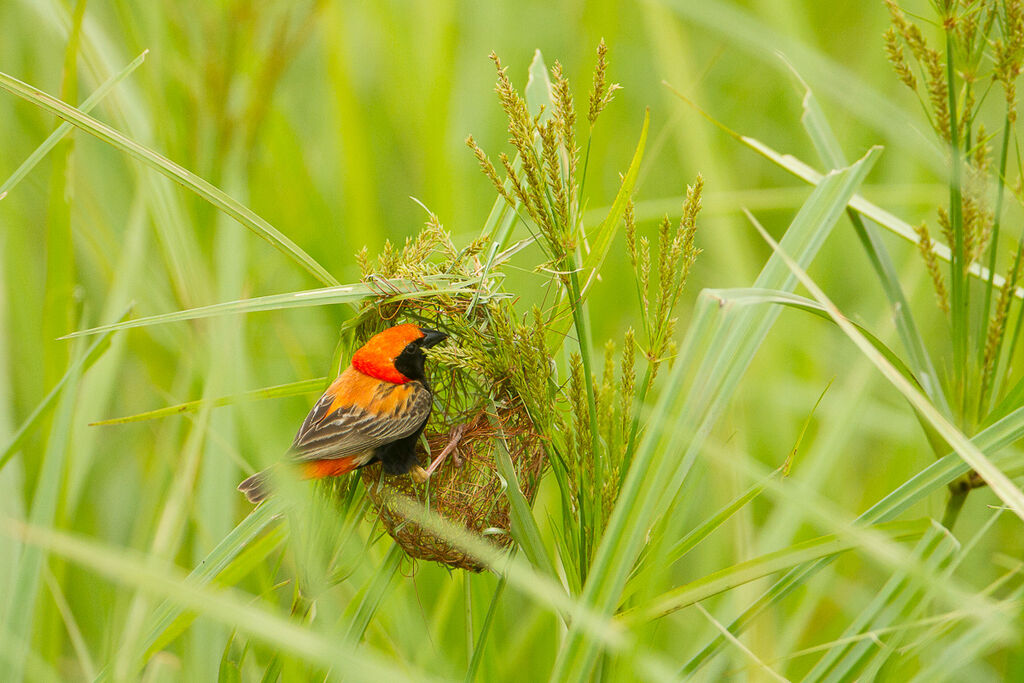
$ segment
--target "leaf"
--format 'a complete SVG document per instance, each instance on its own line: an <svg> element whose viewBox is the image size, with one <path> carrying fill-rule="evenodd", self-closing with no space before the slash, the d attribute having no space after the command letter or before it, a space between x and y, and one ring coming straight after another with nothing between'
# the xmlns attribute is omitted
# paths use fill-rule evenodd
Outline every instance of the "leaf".
<svg viewBox="0 0 1024 683"><path fill-rule="evenodd" d="M537 570L553 578L557 578L553 562L543 542L540 531L527 500L523 494L510 457L504 435L496 420L492 420L492 425L499 429L499 438L495 439L495 460L499 475L504 484L504 493L508 500L512 535ZM492 403L492 408L497 415L497 407Z"/></svg>
<svg viewBox="0 0 1024 683"><path fill-rule="evenodd" d="M839 554L859 547L858 540L834 534L810 540L736 564L669 591L645 604L627 611L617 617L629 627L664 616L712 596L774 573L785 570L802 563ZM895 522L878 525L873 529L892 540L916 539L923 535L930 525L926 519L912 522Z"/></svg>
<svg viewBox="0 0 1024 683"><path fill-rule="evenodd" d="M349 643L355 645L361 641L370 622L384 600L388 595L387 590L399 568L406 552L396 543L392 543L387 555L382 564L376 571L373 579L357 606L355 613L350 619L346 637Z"/></svg>
<svg viewBox="0 0 1024 683"><path fill-rule="evenodd" d="M857 518L858 524L872 524L891 520L931 494L944 488L951 482L967 473L971 469L956 453L945 456L909 479ZM763 611L789 594L830 563L827 558L791 570L774 584L728 625L729 631L734 634L742 633ZM1024 406L973 437L973 441L979 449L993 453L993 463L1010 465L1024 465L1024 455L1013 451L998 456L999 451L1024 437ZM683 673L693 673L714 654L725 640L717 636L683 666Z"/></svg>
<svg viewBox="0 0 1024 683"><path fill-rule="evenodd" d="M311 663L345 672L346 678L370 681L399 681L419 679L415 671L395 667L364 644L357 652L346 646L336 634L327 634L299 626L283 615L252 603L250 597L231 589L200 585L188 580L172 567L155 564L152 560L76 535L21 523L6 517L0 517L0 532L94 570L116 581L156 595L162 595L174 604L224 624L261 641L272 648L288 651Z"/></svg>
<svg viewBox="0 0 1024 683"><path fill-rule="evenodd" d="M226 536L186 578L189 583L198 586L208 585L217 577L235 567L244 566L249 570L255 565L252 558L244 562L239 559L245 551L273 525L279 523L280 511L271 501L256 508ZM153 611L142 630L146 634L140 644L140 658L147 657L166 646L173 638L164 634L184 611L180 603L168 599Z"/></svg>
<svg viewBox="0 0 1024 683"><path fill-rule="evenodd" d="M342 303L354 303L366 298L379 295L382 290L382 283L359 283L226 302L131 320L74 332L61 338L66 339L112 331L233 314L318 306ZM446 288L434 289L422 289L423 282L450 282L451 278L439 276L427 278L418 283L405 280L386 281L386 292L392 293L389 301L426 297L442 294L454 294L463 293L477 281L457 282Z"/></svg>
<svg viewBox="0 0 1024 683"><path fill-rule="evenodd" d="M649 110L645 110L640 138L626 174L623 179L614 201L606 217L598 227L591 240L591 247L583 262L583 270L586 280L582 289L582 296L585 296L598 273L610 249L613 239L619 228L626 205L633 193L644 153L649 127Z"/></svg>
<svg viewBox="0 0 1024 683"><path fill-rule="evenodd" d="M69 448L73 414L82 367L81 363L72 363L71 375L61 394L53 425L47 440L45 453L33 494L29 518L34 525L51 525L55 521ZM28 545L18 559L13 585L8 586L4 612L4 626L6 631L27 637L19 646L20 652L3 663L4 680L21 681L29 644L27 635L32 633L37 611L36 607L43 566L46 561L46 547Z"/></svg>
<svg viewBox="0 0 1024 683"><path fill-rule="evenodd" d="M904 571L898 571L890 577L882 588L844 632L840 640L849 640L850 642L832 647L816 664L804 679L805 683L822 680L837 683L857 677L871 656L878 655L878 666L894 652L892 641L883 645L876 639L870 638L857 639L857 636L878 632L907 619L924 600L928 591L928 586L919 581L914 581ZM959 545L946 529L934 523L919 543L915 551L915 556L930 567L937 570L946 566Z"/></svg>
<svg viewBox="0 0 1024 683"><path fill-rule="evenodd" d="M72 130L74 126L70 123L64 122L59 125L22 163L0 187L0 199L11 190ZM88 113L118 84L137 69L144 61L149 51L145 50L122 70L112 76L99 86L80 106L80 110L84 113Z"/></svg>
<svg viewBox="0 0 1024 683"><path fill-rule="evenodd" d="M165 157L84 113L80 110L0 71L0 88L20 97L76 126L149 166L193 192L259 236L300 265L321 282L330 286L338 286L337 280L316 261L287 237L250 209L207 181Z"/></svg>
<svg viewBox="0 0 1024 683"><path fill-rule="evenodd" d="M723 301L729 301L739 306L774 304L804 311L834 323L826 308L818 302L790 292L752 288L739 288L722 290L706 290L709 296L719 298ZM920 388L922 388L916 377L899 356L862 325L851 319L849 322L857 328L874 347L910 381Z"/></svg>
<svg viewBox="0 0 1024 683"><path fill-rule="evenodd" d="M524 91L525 98L530 116L536 118L540 116L539 123L544 123L553 116L552 88L547 68L540 50L536 49L528 71L528 79Z"/></svg>
<svg viewBox="0 0 1024 683"><path fill-rule="evenodd" d="M826 309L837 324L862 352L932 425L961 458L982 477L996 495L1019 517L1024 521L1024 495L995 464L930 403L920 390L909 381L881 354L868 341L831 302L824 293L761 227L757 226L762 235L784 260L801 282Z"/></svg>
<svg viewBox="0 0 1024 683"><path fill-rule="evenodd" d="M319 392L323 390L328 381L326 377L315 378L262 388L227 396L196 400L132 415L93 422L89 426L105 426L123 424L160 418L187 413L195 412L207 406L220 407L246 401L285 397Z"/></svg>
<svg viewBox="0 0 1024 683"><path fill-rule="evenodd" d="M925 392L947 416L951 413L937 373L913 317L913 311L906 298L899 280L899 276L884 244L878 237L872 226L866 225L859 214L850 207L848 214L855 231L865 250L889 301L898 332L909 356L910 366ZM807 88L803 100L804 113L801 120L826 168L838 168L847 164L840 146L812 91Z"/></svg>
<svg viewBox="0 0 1024 683"><path fill-rule="evenodd" d="M653 521L680 490L707 433L727 403L778 314L777 308L749 308L739 311L722 307L703 293L667 385L679 388L662 394L647 423L652 426L640 442L599 545L582 595L585 604L599 614L610 614L619 603L623 589ZM814 191L788 229L784 239L806 264L812 260L881 150L876 148L847 170L832 173ZM573 623L560 651L552 677L559 680L582 681L589 678L598 654L598 644ZM754 284L759 288L792 289L797 281L780 258L771 257Z"/></svg>
<svg viewBox="0 0 1024 683"><path fill-rule="evenodd" d="M81 356L73 360L64 375L36 407L21 425L0 454L0 470L6 465L22 445L24 440L38 424L41 419L61 394L72 378L88 370L110 347L110 333L107 333L93 342Z"/></svg>

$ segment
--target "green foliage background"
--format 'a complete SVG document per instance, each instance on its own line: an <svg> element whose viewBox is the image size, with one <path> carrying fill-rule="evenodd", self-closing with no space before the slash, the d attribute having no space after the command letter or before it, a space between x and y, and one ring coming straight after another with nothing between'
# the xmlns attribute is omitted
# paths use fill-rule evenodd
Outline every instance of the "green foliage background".
<svg viewBox="0 0 1024 683"><path fill-rule="evenodd" d="M817 165L815 150L800 123L803 89L793 70L813 89L849 159L878 144L886 147L859 193L913 225L949 199L944 167L918 105L891 73L881 43L889 19L883 4L767 0L744 2L279 2L5 0L0 5L0 70L74 105L146 49L146 61L98 104L92 115L226 191L297 243L342 283L359 281L355 253L414 235L424 223L423 202L462 245L479 235L495 195L463 141L470 132L488 152L506 149L506 123L494 93L493 49L521 88L535 49L562 63L583 106L599 39L610 46L609 79L624 85L597 125L590 155L588 225L605 216L632 156L648 106L652 122L635 195L641 231L652 236L663 212L678 216L687 185L699 171L707 181L697 243L704 250L692 273L677 334L681 340L700 289L751 286L772 251L740 211L747 207L778 239L813 190L718 129L673 93L668 84L732 129ZM276 562L293 571L294 558L276 548L256 561L241 586L274 618L246 613L248 595L226 605L192 595L178 575L195 568L250 510L233 488L244 472L274 461L309 408L311 395L247 402L126 426L88 427L90 421L328 375L349 306L337 305L215 318L116 333L102 357L83 374L69 372L61 395L0 471L0 664L28 680L83 679L100 674L157 680L255 679L269 666L279 637L286 680L329 670L332 677L373 678L380 661L407 678L465 676L485 622L490 634L475 665L480 680L535 680L550 676L567 633L550 605L488 574L470 575L395 559L385 538L362 555L313 624L288 631L291 587L275 587ZM204 201L92 136L75 130L0 202L0 444L6 444L93 340L55 340L77 329L116 321L131 303L131 317L320 286L307 272ZM784 310L699 455L661 533L683 537L792 456L791 475L742 508L684 559L638 585L639 602L747 560L829 533L849 534L851 520L936 460L920 424L902 396L834 325L799 311ZM956 527L955 571L926 573L911 546L868 537L770 609L694 675L701 680L802 678L892 578L903 576L927 599L887 616L895 654L878 676L998 680L1024 678L1018 624L990 616L1019 614L1020 523L987 488L971 494ZM588 675L609 679L670 678L719 632L713 619L726 624L771 585L771 577L751 582L632 631L645 646L629 656L612 648ZM840 309L897 350L899 343L884 295L847 220L842 218L808 271ZM948 334L921 259L911 244L882 233L941 374L950 372ZM595 339L620 338L637 318L621 234L593 292L590 313ZM4 92L0 97L0 180L7 177L60 122L47 112ZM174 594L200 618L139 670L127 660L157 603ZM346 633L374 590L381 591L349 670L323 654L334 633ZM947 493L942 485L901 514L903 520L942 519ZM544 486L533 515L550 546L558 490ZM69 534L46 542L52 555L22 542L15 519ZM537 276L522 271L505 285L527 289ZM386 567L399 570L391 582L373 583ZM1004 227L1016 240L1020 213Z"/></svg>

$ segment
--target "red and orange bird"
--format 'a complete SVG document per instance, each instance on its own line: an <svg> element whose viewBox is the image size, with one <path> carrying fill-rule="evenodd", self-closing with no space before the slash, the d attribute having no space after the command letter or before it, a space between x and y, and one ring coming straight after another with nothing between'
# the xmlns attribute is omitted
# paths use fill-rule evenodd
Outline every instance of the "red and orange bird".
<svg viewBox="0 0 1024 683"><path fill-rule="evenodd" d="M403 324L389 328L374 336L354 353L350 364L318 400L302 424L288 453L289 459L298 466L302 478L313 479L341 475L380 460L384 472L391 475L410 474L418 482L424 482L431 473L419 466L415 448L431 412L433 395L425 373L425 350L448 338L446 334L412 324ZM267 469L244 480L238 487L253 504L262 501L269 493Z"/></svg>

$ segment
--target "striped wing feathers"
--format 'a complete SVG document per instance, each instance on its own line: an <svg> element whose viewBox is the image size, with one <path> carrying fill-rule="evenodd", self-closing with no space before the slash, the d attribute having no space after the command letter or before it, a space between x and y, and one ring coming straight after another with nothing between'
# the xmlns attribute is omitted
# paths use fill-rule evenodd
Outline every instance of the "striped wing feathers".
<svg viewBox="0 0 1024 683"><path fill-rule="evenodd" d="M422 426L429 416L432 402L431 392L419 382L396 384L378 381L349 367L328 389L312 409L299 431L292 446L292 458L298 461L336 459L365 453L366 461L372 456L372 449L413 434Z"/></svg>

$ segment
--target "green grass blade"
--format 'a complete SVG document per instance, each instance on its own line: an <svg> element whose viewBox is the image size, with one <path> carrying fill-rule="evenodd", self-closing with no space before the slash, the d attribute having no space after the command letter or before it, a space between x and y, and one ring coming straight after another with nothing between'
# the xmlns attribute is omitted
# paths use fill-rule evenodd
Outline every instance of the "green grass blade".
<svg viewBox="0 0 1024 683"><path fill-rule="evenodd" d="M35 525L51 525L55 522L61 489L63 483L71 438L72 420L82 366L76 363L70 377L60 396L53 427L50 431L38 480L36 484L28 519ZM24 649L29 647L37 612L37 605L43 566L46 560L46 549L35 545L25 545L20 556L13 584L7 587L3 622L8 630L25 638ZM4 676L4 680L21 681L27 652L21 656L12 658Z"/></svg>
<svg viewBox="0 0 1024 683"><path fill-rule="evenodd" d="M356 303L366 298L379 295L381 291L381 284L354 284L265 296L226 302L111 324L74 332L62 338L67 339L117 330L126 329L227 315L265 311L328 305L342 303ZM397 280L388 282L386 291L394 295L388 298L393 301L447 294L465 294L477 281L457 282L451 286L434 289L423 289L424 282ZM451 282L451 278L440 277L427 281L440 283Z"/></svg>
<svg viewBox="0 0 1024 683"><path fill-rule="evenodd" d="M910 381L905 377L881 354L869 342L832 303L824 293L763 229L758 226L763 236L784 259L803 284L826 309L837 324L862 352L932 425L961 458L982 477L996 495L1019 517L1024 521L1024 495L997 466L958 429L946 419Z"/></svg>
<svg viewBox="0 0 1024 683"><path fill-rule="evenodd" d="M242 393L206 399L200 399L132 415L91 422L88 426L109 426L149 420L195 412L207 406L214 407L221 407L247 401L286 397L321 392L329 380L325 376L247 391Z"/></svg>
<svg viewBox="0 0 1024 683"><path fill-rule="evenodd" d="M684 557L688 553L727 521L737 512L759 496L766 489L763 481L752 486L721 509L677 541L663 554L659 554L657 562L660 567L673 565ZM632 595L634 589L634 584L641 585L645 584L652 567L648 564L642 564L640 571L631 578L626 588L626 596ZM773 477L778 476L778 471L769 476Z"/></svg>
<svg viewBox="0 0 1024 683"><path fill-rule="evenodd" d="M504 482L504 492L509 502L509 512L512 535L537 570L553 578L557 578L553 562L543 542L540 530L532 513L529 503L523 494L510 457L504 436L502 433L495 441L495 459L500 477ZM497 412L497 407L492 404L492 408ZM501 428L495 421L494 426Z"/></svg>
<svg viewBox="0 0 1024 683"><path fill-rule="evenodd" d="M974 624L956 639L943 639L936 655L925 660L922 669L911 679L911 683L936 683L948 680L960 681L972 679L971 667L976 665L988 649L1001 640L1006 643L1019 642L1016 636L997 638L981 624ZM1007 608L1007 613L1019 615L1021 598L1024 597L1024 587L1017 587L1003 602Z"/></svg>
<svg viewBox="0 0 1024 683"><path fill-rule="evenodd" d="M254 605L248 597L228 588L217 588L195 584L171 567L161 567L148 558L75 535L25 524L6 518L0 518L0 533L23 539L27 543L55 554L107 576L113 580L166 598L180 606L222 623L265 643L270 647L288 651L308 662L342 671L353 680L381 681L424 680L421 674L395 667L365 646L356 652L345 646L341 638L302 627L281 614Z"/></svg>
<svg viewBox="0 0 1024 683"><path fill-rule="evenodd" d="M245 550L266 532L269 528L280 520L281 510L271 503L258 507L254 510L225 536L201 563L186 576L185 581L196 586L207 586L223 572L228 571ZM179 603L169 599L156 608L141 631L146 634L139 643L139 650L149 656L166 646L172 640L164 635L185 608Z"/></svg>
<svg viewBox="0 0 1024 683"><path fill-rule="evenodd" d="M496 610L507 583L506 577L502 576L499 580L479 634L472 650L472 657L464 679L465 683L472 683L476 678L490 632Z"/></svg>
<svg viewBox="0 0 1024 683"><path fill-rule="evenodd" d="M710 294L724 301L728 300L740 306L772 304L803 311L834 323L825 307L818 302L790 292L753 288L741 288L729 290L708 290ZM851 320L851 324L855 326L875 348L881 354L900 371L903 376L921 389L921 384L911 370L897 354L861 324Z"/></svg>
<svg viewBox="0 0 1024 683"><path fill-rule="evenodd" d="M858 238L864 248L887 297L894 317L898 333L909 356L909 364L925 392L948 417L951 413L937 373L931 360L913 316L913 311L905 295L894 265L888 251L872 226L866 224L859 214L851 208L848 215ZM804 112L801 120L826 168L840 168L846 166L847 162L837 139L812 91L808 88L803 99Z"/></svg>
<svg viewBox="0 0 1024 683"><path fill-rule="evenodd" d="M0 88L20 97L59 117L128 154L192 191L272 245L300 265L322 283L329 286L339 285L338 281L317 262L290 239L248 208L209 182L172 161L86 114L82 111L4 73L0 72Z"/></svg>
<svg viewBox="0 0 1024 683"><path fill-rule="evenodd" d="M778 152L759 140L738 134L730 133L739 141L772 162L812 185L816 185L823 176L808 164L791 155ZM849 208L898 236L916 245L920 242L911 225L859 195L854 195L849 202ZM969 274L987 282L989 276L988 269L973 261L967 270ZM933 250L937 257L949 262L952 258L949 246L933 240ZM1000 289L1005 282L1005 277L997 273L993 275L993 286ZM1015 291L1016 298L1024 298L1024 288L1018 287Z"/></svg>
<svg viewBox="0 0 1024 683"><path fill-rule="evenodd" d="M819 681L834 683L847 680L865 665L870 655L891 652L891 647L880 648L877 641L867 638L856 638L861 635L887 629L904 618L905 614L924 598L924 587L910 580L905 572L896 572L886 583L878 593L843 633L839 640L850 640L847 644L831 648L815 665L803 680L809 683ZM934 568L941 568L955 552L957 544L945 529L934 524L920 541L915 553L918 558Z"/></svg>
<svg viewBox="0 0 1024 683"><path fill-rule="evenodd" d="M856 523L873 524L891 520L928 496L945 488L949 483L966 474L971 468L958 454L950 453L905 482L858 517ZM735 619L729 625L730 632L739 635L765 610L789 594L830 563L825 559L792 570L776 582ZM973 437L973 441L980 450L994 453L993 462L1007 466L1024 464L1024 456L1015 452L997 453L1024 436L1024 406ZM692 673L705 663L725 643L721 636L715 638L690 659L683 668L682 673Z"/></svg>
<svg viewBox="0 0 1024 683"><path fill-rule="evenodd" d="M348 642L354 645L361 641L373 617L388 594L388 588L398 570L405 555L404 551L397 543L393 543L382 563L374 573L374 577L363 596L350 620L346 638Z"/></svg>
<svg viewBox="0 0 1024 683"><path fill-rule="evenodd" d="M110 346L110 333L108 332L93 342L81 357L73 360L64 376L59 380L19 427L3 450L0 454L0 470L8 463L21 446L26 438L32 431L54 403L72 378L84 372L100 358Z"/></svg>
<svg viewBox="0 0 1024 683"><path fill-rule="evenodd" d="M71 123L64 122L57 127L22 163L0 187L0 197L6 194L16 186L74 127ZM88 113L117 85L137 69L144 61L149 51L145 50L123 69L102 83L78 108L84 113Z"/></svg>
<svg viewBox="0 0 1024 683"><path fill-rule="evenodd" d="M540 117L539 122L544 123L552 117L554 110L554 106L552 98L552 88L547 68L541 51L537 48L529 66L527 82L524 88L524 95L531 117Z"/></svg>
<svg viewBox="0 0 1024 683"><path fill-rule="evenodd" d="M253 539L239 551L229 564L213 577L218 586L233 586L246 577L264 562L266 558L284 543L287 537L286 525L281 524L270 527L264 534ZM197 618L197 613L180 609L168 603L163 603L153 614L152 619L159 619L148 636L144 653L138 655L132 664L133 668L141 667L144 663L150 662L155 655L175 641ZM110 678L111 666L102 671L102 679ZM166 621L173 615L172 621ZM194 570L190 577L196 575Z"/></svg>
<svg viewBox="0 0 1024 683"><path fill-rule="evenodd" d="M681 389L662 394L649 420L652 429L641 440L598 548L583 595L586 604L600 614L611 614L617 605L652 521L679 491L708 430L729 399L778 314L777 309L746 309L738 313L702 295L697 318L691 325L667 385ZM800 254L801 261L810 263L878 155L877 147L847 170L830 174L814 191L789 228L783 240ZM573 624L560 652L550 680L582 681L589 678L599 651L596 643ZM782 260L772 256L754 284L761 288L790 289L797 282ZM691 368L699 368L688 392L682 388L684 373ZM707 319L718 319L718 326L707 328ZM681 438L686 452L679 456Z"/></svg>
<svg viewBox="0 0 1024 683"><path fill-rule="evenodd" d="M590 250L583 261L583 274L586 279L582 288L582 295L585 296L601 268L609 252L613 239L619 228L626 205L633 193L642 161L648 135L650 112L645 111L640 138L627 171L623 179L609 212L590 239Z"/></svg>
<svg viewBox="0 0 1024 683"><path fill-rule="evenodd" d="M660 618L713 596L774 573L787 570L796 565L840 554L860 547L856 539L831 534L813 539L736 564L669 591L644 604L626 611L618 618L630 626ZM920 539L930 525L925 519L911 522L894 522L878 525L873 529L892 540Z"/></svg>
<svg viewBox="0 0 1024 683"><path fill-rule="evenodd" d="M906 135L919 123L887 93L879 91L846 64L836 61L823 52L802 42L791 34L784 34L774 27L777 23L761 21L751 10L746 10L727 0L719 0L713 3L691 2L684 0L659 0L671 11L691 21L701 30L719 36L731 45L762 63L748 68L760 69L762 65L788 74L791 63L827 96L840 104L845 112L849 112L892 140L909 147L936 171L945 169L945 158L939 147L922 136ZM780 59L779 52L784 45L785 59Z"/></svg>

